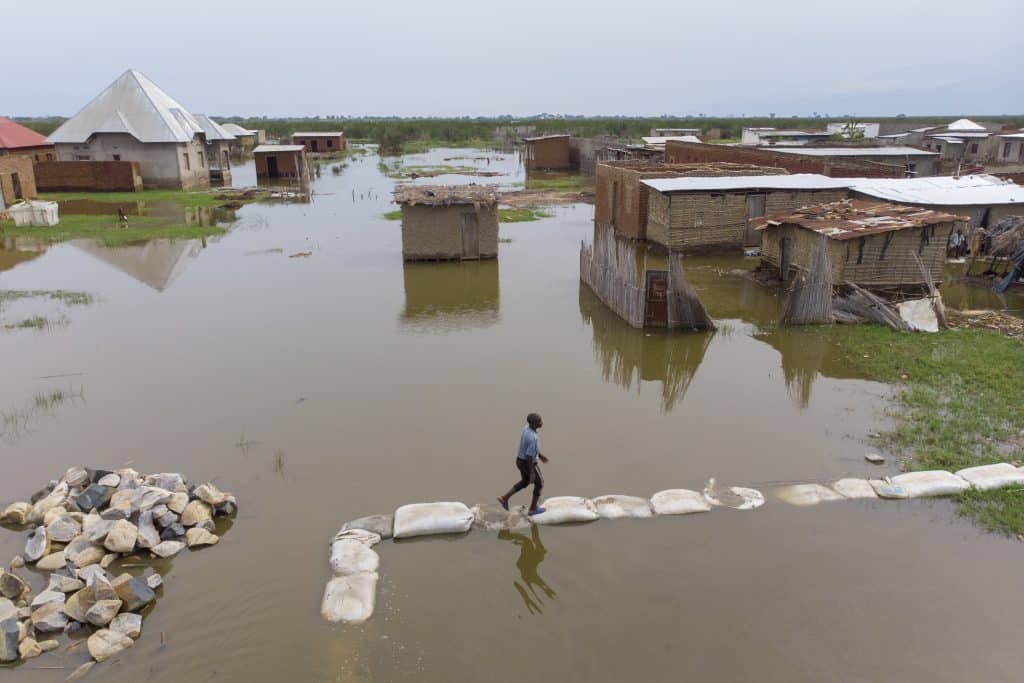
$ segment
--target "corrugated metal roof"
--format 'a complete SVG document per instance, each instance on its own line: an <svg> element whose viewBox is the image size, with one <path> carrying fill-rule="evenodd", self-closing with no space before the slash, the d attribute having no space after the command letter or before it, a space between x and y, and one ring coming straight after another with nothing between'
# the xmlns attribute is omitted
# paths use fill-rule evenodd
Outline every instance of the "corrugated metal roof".
<svg viewBox="0 0 1024 683"><path fill-rule="evenodd" d="M641 138L644 143L650 145L665 145L669 140L676 141L697 143L702 142L698 137L691 135L683 135L679 136L649 136Z"/></svg>
<svg viewBox="0 0 1024 683"><path fill-rule="evenodd" d="M935 156L939 154L911 147L895 146L887 147L789 147L785 148L771 147L769 151L810 156Z"/></svg>
<svg viewBox="0 0 1024 683"><path fill-rule="evenodd" d="M848 179L831 178L816 174L793 174L791 175L771 175L704 177L685 177L650 179L640 181L656 191L665 193L678 192L704 192L755 189L776 190L807 190L848 188L852 181Z"/></svg>
<svg viewBox="0 0 1024 683"><path fill-rule="evenodd" d="M247 129L235 123L226 123L221 126L228 132L236 137L245 137L254 136L258 133L254 130Z"/></svg>
<svg viewBox="0 0 1024 683"><path fill-rule="evenodd" d="M95 133L123 133L131 135L142 143L181 143L191 141L195 135L203 132L199 123L185 108L137 70L128 70L76 114L59 127L49 138L55 143L84 143Z"/></svg>
<svg viewBox="0 0 1024 683"><path fill-rule="evenodd" d="M5 117L0 116L0 149L13 149L31 147L50 146L53 144L46 137L24 126Z"/></svg>
<svg viewBox="0 0 1024 683"><path fill-rule="evenodd" d="M259 145L252 151L255 153L291 152L303 151L306 148L302 145Z"/></svg>
<svg viewBox="0 0 1024 683"><path fill-rule="evenodd" d="M1024 138L1024 132L1014 132L1012 133L1002 133L998 136L1002 138L1006 138L1019 139Z"/></svg>
<svg viewBox="0 0 1024 683"><path fill-rule="evenodd" d="M533 137L528 137L522 138L526 142L532 142L564 138L568 138L572 137L568 134L552 134L548 135Z"/></svg>
<svg viewBox="0 0 1024 683"><path fill-rule="evenodd" d="M203 130L207 142L222 140L223 141L230 141L237 140L235 136L227 131L224 127L214 121L206 115L198 114L193 116Z"/></svg>
<svg viewBox="0 0 1024 683"><path fill-rule="evenodd" d="M1013 204L1024 204L1024 188L1014 183L989 175L969 175L958 178L948 177L933 177L898 179L857 179L850 188L856 192L889 201L913 204L945 206L983 206Z"/></svg>
<svg viewBox="0 0 1024 683"><path fill-rule="evenodd" d="M946 128L949 131L986 131L985 127L966 118L961 118L947 125Z"/></svg>
<svg viewBox="0 0 1024 683"><path fill-rule="evenodd" d="M756 221L754 227L759 230L784 224L796 225L837 240L847 240L869 235L968 219L961 216L920 208L882 202L862 200L841 200L833 203L801 208L793 212L767 216Z"/></svg>
<svg viewBox="0 0 1024 683"><path fill-rule="evenodd" d="M989 137L991 134L987 132L961 131L944 131L927 137L932 138L947 138L947 137L968 139L975 138L981 139Z"/></svg>
<svg viewBox="0 0 1024 683"><path fill-rule="evenodd" d="M333 132L295 132L291 135L294 137L336 137L344 135L342 131L335 131Z"/></svg>

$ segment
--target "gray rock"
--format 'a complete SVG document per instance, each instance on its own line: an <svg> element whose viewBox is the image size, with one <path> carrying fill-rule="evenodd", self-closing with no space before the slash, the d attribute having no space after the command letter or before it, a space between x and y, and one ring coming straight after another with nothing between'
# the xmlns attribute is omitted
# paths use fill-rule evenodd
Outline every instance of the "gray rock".
<svg viewBox="0 0 1024 683"><path fill-rule="evenodd" d="M19 657L18 647L20 639L21 629L17 618L8 618L0 622L0 662L10 662L17 661Z"/></svg>
<svg viewBox="0 0 1024 683"><path fill-rule="evenodd" d="M67 545L64 551L65 558L69 561L77 568L81 568L93 564L98 564L106 553L103 547L93 543L83 536L80 536Z"/></svg>
<svg viewBox="0 0 1024 683"><path fill-rule="evenodd" d="M189 548L210 545L216 545L219 541L219 537L204 529L196 528L190 528L186 534L186 540Z"/></svg>
<svg viewBox="0 0 1024 683"><path fill-rule="evenodd" d="M138 537L139 531L135 525L125 520L119 520L114 523L104 542L104 547L111 552L127 554L133 552Z"/></svg>
<svg viewBox="0 0 1024 683"><path fill-rule="evenodd" d="M111 622L120 610L123 602L119 600L99 600L86 612L86 620L91 624L97 626L105 626Z"/></svg>
<svg viewBox="0 0 1024 683"><path fill-rule="evenodd" d="M158 487L148 486L144 486L137 489L133 492L132 505L132 513L150 510L155 506L159 504L166 504L169 500L172 494L170 491Z"/></svg>
<svg viewBox="0 0 1024 683"><path fill-rule="evenodd" d="M112 488L98 484L92 484L79 496L76 502L79 508L83 511L87 512L101 507L109 501L114 491Z"/></svg>
<svg viewBox="0 0 1024 683"><path fill-rule="evenodd" d="M185 508L181 515L180 523L186 527L194 526L201 522L212 518L212 508L206 503L199 500L192 500Z"/></svg>
<svg viewBox="0 0 1024 683"><path fill-rule="evenodd" d="M145 580L125 574L113 581L113 587L123 604L123 610L127 612L135 611L155 600L155 593Z"/></svg>
<svg viewBox="0 0 1024 683"><path fill-rule="evenodd" d="M151 510L147 510L140 513L138 521L138 534L137 543L140 548L151 548L160 543L160 536L153 522L153 514Z"/></svg>
<svg viewBox="0 0 1024 683"><path fill-rule="evenodd" d="M180 523L176 523L167 527L161 532L160 537L162 541L175 540L185 535L186 530Z"/></svg>
<svg viewBox="0 0 1024 683"><path fill-rule="evenodd" d="M105 570L101 565L93 564L80 569L76 572L79 578L84 581L86 586L93 585L96 581L100 579L109 581L110 579Z"/></svg>
<svg viewBox="0 0 1024 683"><path fill-rule="evenodd" d="M119 486L121 479L120 475L112 472L101 477L98 481L99 484L111 488L116 488Z"/></svg>
<svg viewBox="0 0 1024 683"><path fill-rule="evenodd" d="M166 504L169 510L180 515L185 509L189 501L189 497L187 493L183 492L174 492Z"/></svg>
<svg viewBox="0 0 1024 683"><path fill-rule="evenodd" d="M49 640L39 641L38 644L40 648L43 653L49 652L55 650L59 647L59 641L51 639Z"/></svg>
<svg viewBox="0 0 1024 683"><path fill-rule="evenodd" d="M216 506L224 504L230 496L222 491L212 483L205 483L196 487L193 493L194 496L211 506Z"/></svg>
<svg viewBox="0 0 1024 683"><path fill-rule="evenodd" d="M110 520L104 519L99 515L89 514L83 520L83 535L90 541L94 543L101 544L105 541L106 537L116 520Z"/></svg>
<svg viewBox="0 0 1024 683"><path fill-rule="evenodd" d="M18 619L22 621L29 619L31 616L32 608L26 605L18 608Z"/></svg>
<svg viewBox="0 0 1024 683"><path fill-rule="evenodd" d="M65 593L47 589L34 596L30 604L31 608L37 608L50 603L59 603L62 607L65 602Z"/></svg>
<svg viewBox="0 0 1024 683"><path fill-rule="evenodd" d="M885 458L877 453L869 453L864 456L867 461L873 464L880 465L885 463Z"/></svg>
<svg viewBox="0 0 1024 683"><path fill-rule="evenodd" d="M186 546L186 544L180 541L172 540L165 540L151 549L151 552L161 558L168 558L173 557L182 551Z"/></svg>
<svg viewBox="0 0 1024 683"><path fill-rule="evenodd" d="M0 598L0 621L12 618L19 618L19 609L12 601L6 598Z"/></svg>
<svg viewBox="0 0 1024 683"><path fill-rule="evenodd" d="M165 504L161 506L158 506L153 509L153 518L157 525L162 529L166 528L174 524L178 523L179 519L178 515L168 509ZM158 507L163 509L158 511Z"/></svg>
<svg viewBox="0 0 1024 683"><path fill-rule="evenodd" d="M131 512L130 508L112 506L105 509L100 513L103 520L114 522L118 520L128 520L131 516Z"/></svg>
<svg viewBox="0 0 1024 683"><path fill-rule="evenodd" d="M228 496L228 500L215 508L215 514L227 516L232 516L236 514L238 509L237 502L233 496Z"/></svg>
<svg viewBox="0 0 1024 683"><path fill-rule="evenodd" d="M163 583L162 575L158 573L154 573L146 577L147 585L151 588L155 590L160 587Z"/></svg>
<svg viewBox="0 0 1024 683"><path fill-rule="evenodd" d="M131 647L134 643L132 639L122 634L106 629L102 629L90 636L87 642L87 647L90 655L98 662L104 661L118 654Z"/></svg>
<svg viewBox="0 0 1024 683"><path fill-rule="evenodd" d="M66 574L60 573L54 573L50 575L47 590L67 593L79 590L85 586L84 581Z"/></svg>
<svg viewBox="0 0 1024 683"><path fill-rule="evenodd" d="M19 657L24 661L40 656L43 652L35 639L27 636L19 645Z"/></svg>
<svg viewBox="0 0 1024 683"><path fill-rule="evenodd" d="M141 615L132 613L123 613L117 615L110 623L109 628L113 631L129 637L133 639L137 639L141 635L142 619Z"/></svg>
<svg viewBox="0 0 1024 683"><path fill-rule="evenodd" d="M68 543L81 533L81 524L72 517L69 513L65 512L47 525L47 532L52 542Z"/></svg>
<svg viewBox="0 0 1024 683"><path fill-rule="evenodd" d="M68 597L64 606L64 612L71 618L84 623L87 619L87 612L97 603L104 600L119 600L118 596L110 582L103 578L96 578L95 582Z"/></svg>
<svg viewBox="0 0 1024 683"><path fill-rule="evenodd" d="M90 481L90 476L85 468L77 467L70 467L63 476L63 481L66 482L69 487L77 487L86 486Z"/></svg>
<svg viewBox="0 0 1024 683"><path fill-rule="evenodd" d="M6 506L0 514L0 522L21 526L23 526L28 523L32 508L31 504L24 502L15 502Z"/></svg>
<svg viewBox="0 0 1024 683"><path fill-rule="evenodd" d="M368 531L377 534L384 540L392 538L393 528L393 515L389 514L385 515L372 515L355 519L344 524L341 529L343 531L354 529L358 529Z"/></svg>
<svg viewBox="0 0 1024 683"><path fill-rule="evenodd" d="M207 520L202 520L196 524L194 528L204 530L211 533L215 532L216 528L215 524L212 519L205 519Z"/></svg>
<svg viewBox="0 0 1024 683"><path fill-rule="evenodd" d="M11 572L0 572L0 595L11 600L18 600L23 594L29 590L29 586L25 581L15 574Z"/></svg>
<svg viewBox="0 0 1024 683"><path fill-rule="evenodd" d="M48 511L54 508L63 506L67 499L69 489L67 483L61 482L46 496L33 505L29 518L29 522L39 523L43 521Z"/></svg>
<svg viewBox="0 0 1024 683"><path fill-rule="evenodd" d="M43 557L36 563L35 568L39 571L55 571L66 567L67 563L66 557L64 551L60 550L51 553Z"/></svg>
<svg viewBox="0 0 1024 683"><path fill-rule="evenodd" d="M26 543L24 556L28 562L36 562L44 556L48 554L50 550L50 541L45 527L37 527L30 535Z"/></svg>
<svg viewBox="0 0 1024 683"><path fill-rule="evenodd" d="M106 553L98 565L103 569L106 569L120 556L116 553Z"/></svg>

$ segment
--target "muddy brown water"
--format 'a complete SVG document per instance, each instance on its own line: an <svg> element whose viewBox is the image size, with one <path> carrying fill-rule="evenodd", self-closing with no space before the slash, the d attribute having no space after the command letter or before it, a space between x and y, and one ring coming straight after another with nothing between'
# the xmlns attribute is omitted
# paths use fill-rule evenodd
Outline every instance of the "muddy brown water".
<svg viewBox="0 0 1024 683"><path fill-rule="evenodd" d="M974 529L946 501L831 504L803 510L770 501L760 510L541 529L516 535L474 532L463 538L382 544L377 614L364 626L327 625L317 614L327 569L328 540L344 521L420 500L490 501L514 481L513 451L526 412L544 413L547 495L649 494L666 487L700 488L706 480L755 486L886 472L862 461L872 433L885 427L889 388L860 378L811 333L775 330L778 293L727 273L754 263L741 258L693 258L687 272L721 327L713 334L667 334L631 330L579 288L578 245L591 234L592 206L567 206L540 222L502 225L499 262L402 265L399 222L385 220L391 186L371 156L353 158L342 175L322 174L310 203L246 205L231 233L207 243L162 241L118 251L74 243L55 246L0 273L3 289L76 289L95 293L96 304L69 309L66 327L0 334L0 409L26 418L0 442L0 502L21 499L73 464L184 472L194 481L212 480L239 496L241 510L218 546L161 563L167 582L135 648L93 670L93 680L518 681L528 677L559 680L1006 681L1019 680L1020 546ZM81 646L3 672L4 680L60 681L86 656ZM0 529L0 558L21 552L26 533ZM69 399L32 413L34 395L63 390ZM465 151L441 150L409 161L435 163Z"/></svg>

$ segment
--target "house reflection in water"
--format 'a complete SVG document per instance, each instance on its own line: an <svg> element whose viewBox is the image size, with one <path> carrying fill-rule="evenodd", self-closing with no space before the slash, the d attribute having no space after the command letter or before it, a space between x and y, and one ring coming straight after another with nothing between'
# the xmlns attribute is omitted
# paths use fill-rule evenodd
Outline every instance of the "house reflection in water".
<svg viewBox="0 0 1024 683"><path fill-rule="evenodd" d="M585 286L581 285L579 293L580 312L584 322L592 327L595 359L601 367L603 379L631 390L635 381L638 394L643 382L661 382L662 412L670 413L683 398L705 355L707 349L715 332L674 332L634 329L609 309Z"/></svg>
<svg viewBox="0 0 1024 683"><path fill-rule="evenodd" d="M448 332L492 326L500 320L499 305L499 272L497 259L477 261L429 263L408 262L403 265L405 307L399 320L403 327L418 332Z"/></svg>
<svg viewBox="0 0 1024 683"><path fill-rule="evenodd" d="M8 271L20 264L36 259L46 251L46 245L30 240L20 240L14 237L5 237L0 240L0 272Z"/></svg>
<svg viewBox="0 0 1024 683"><path fill-rule="evenodd" d="M178 278L188 265L206 246L206 239L179 240L163 239L155 239L139 245L107 247L93 240L76 240L72 242L75 247L108 264L158 291L164 291Z"/></svg>
<svg viewBox="0 0 1024 683"><path fill-rule="evenodd" d="M826 339L810 330L787 328L781 328L771 332L755 335L755 338L771 346L780 353L783 376L789 394L796 405L801 408L805 408L809 405L812 388L816 379L821 376L837 379L863 379L864 375L855 371L843 358L842 352Z"/></svg>

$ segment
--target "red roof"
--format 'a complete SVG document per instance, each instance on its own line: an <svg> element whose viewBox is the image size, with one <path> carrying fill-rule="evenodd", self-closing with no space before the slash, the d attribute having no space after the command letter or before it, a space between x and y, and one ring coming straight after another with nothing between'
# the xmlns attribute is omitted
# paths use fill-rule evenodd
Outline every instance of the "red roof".
<svg viewBox="0 0 1024 683"><path fill-rule="evenodd" d="M52 146L52 144L46 137L7 118L0 116L0 149L12 149L30 147Z"/></svg>

